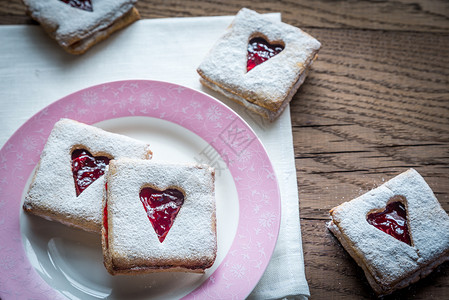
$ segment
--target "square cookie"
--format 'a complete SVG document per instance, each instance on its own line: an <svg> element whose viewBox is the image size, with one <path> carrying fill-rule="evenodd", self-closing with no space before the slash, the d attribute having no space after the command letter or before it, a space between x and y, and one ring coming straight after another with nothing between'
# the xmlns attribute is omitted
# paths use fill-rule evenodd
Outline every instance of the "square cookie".
<svg viewBox="0 0 449 300"><path fill-rule="evenodd" d="M104 180L104 174L107 170L109 160L124 157L132 157L142 159L149 159L152 155L148 144L122 135L107 132L101 129L68 119L62 119L54 125L42 153L28 192L24 199L23 209L28 212L45 218L88 231L101 233L102 215L102 204Z"/></svg>
<svg viewBox="0 0 449 300"><path fill-rule="evenodd" d="M215 173L213 168L206 165L157 163L143 160L122 159L111 161L107 181L107 187L104 200L104 220L102 230L102 242L105 267L112 274L132 274L169 271L176 271L202 273L215 262L217 247L215 200L214 189Z"/></svg>
<svg viewBox="0 0 449 300"><path fill-rule="evenodd" d="M274 22L262 15L243 7L239 12L222 37L218 40L197 69L202 84L214 90L243 105L253 111L272 121L278 117L288 104L304 80L311 65L316 58L321 45L317 40L298 28L282 22Z"/></svg>
<svg viewBox="0 0 449 300"><path fill-rule="evenodd" d="M93 45L105 39L114 32L126 26L139 19L140 15L134 5L138 0L22 0L27 8L27 14L40 23L43 28L50 37L56 40L63 49L72 54L81 54L85 52Z"/></svg>
<svg viewBox="0 0 449 300"><path fill-rule="evenodd" d="M442 207L425 181L413 168L388 181L382 185L351 201L342 204L332 209L330 213L332 220L327 226L338 239L346 250L363 270L371 286L378 295L385 295L409 285L428 275L436 267L449 259L449 217Z"/></svg>

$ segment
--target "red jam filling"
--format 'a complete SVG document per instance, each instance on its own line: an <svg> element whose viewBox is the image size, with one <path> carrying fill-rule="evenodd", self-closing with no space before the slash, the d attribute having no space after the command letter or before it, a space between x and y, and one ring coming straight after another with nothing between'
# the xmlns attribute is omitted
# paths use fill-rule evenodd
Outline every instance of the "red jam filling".
<svg viewBox="0 0 449 300"><path fill-rule="evenodd" d="M247 71L249 71L258 65L266 61L281 52L284 48L284 46L277 44L273 44L268 43L265 39L258 37L252 38L249 42L247 50L248 54L247 57Z"/></svg>
<svg viewBox="0 0 449 300"><path fill-rule="evenodd" d="M399 202L393 202L387 205L385 210L382 212L372 213L367 216L368 223L388 234L401 241L411 246L411 241L407 225L407 213L404 204L398 201Z"/></svg>
<svg viewBox="0 0 449 300"><path fill-rule="evenodd" d="M92 12L93 10L91 0L59 0L75 8L81 9L83 10Z"/></svg>
<svg viewBox="0 0 449 300"><path fill-rule="evenodd" d="M90 153L86 150L82 149L77 149L72 152L72 170L75 183L77 197L91 184L97 179L104 174L106 168L109 163L110 158L102 156L95 157Z"/></svg>
<svg viewBox="0 0 449 300"><path fill-rule="evenodd" d="M144 207L150 221L161 243L163 242L173 224L175 218L184 202L184 197L183 193L175 189L168 189L163 191L159 191L152 188L143 188L140 193L140 199Z"/></svg>
<svg viewBox="0 0 449 300"><path fill-rule="evenodd" d="M107 205L106 203L104 208L103 215L103 226L105 230L104 233L105 240L106 246L107 249L108 247L108 218Z"/></svg>

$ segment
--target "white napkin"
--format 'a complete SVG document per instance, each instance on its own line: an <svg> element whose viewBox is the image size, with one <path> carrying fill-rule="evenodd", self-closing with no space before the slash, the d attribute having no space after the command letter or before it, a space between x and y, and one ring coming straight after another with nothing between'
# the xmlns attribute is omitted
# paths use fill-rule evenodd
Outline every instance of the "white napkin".
<svg viewBox="0 0 449 300"><path fill-rule="evenodd" d="M301 235L299 224L299 208L290 116L289 108L272 124L246 111L242 107L211 91L201 87L196 69L205 55L232 20L232 16L218 17L186 18L142 20L135 23L94 47L82 56L74 56L67 54L37 26L29 26L17 25L0 27L0 126L0 146L4 145L9 137L26 121L38 111L53 102L75 91L94 85L110 81L132 79L148 79L166 81L186 86L209 93L223 101L243 117L254 130L266 148L277 175L282 199L282 212L281 227L276 247L267 270L249 298L263 299L293 297L300 298L310 295L305 277ZM269 18L280 19L280 14L270 14Z"/></svg>

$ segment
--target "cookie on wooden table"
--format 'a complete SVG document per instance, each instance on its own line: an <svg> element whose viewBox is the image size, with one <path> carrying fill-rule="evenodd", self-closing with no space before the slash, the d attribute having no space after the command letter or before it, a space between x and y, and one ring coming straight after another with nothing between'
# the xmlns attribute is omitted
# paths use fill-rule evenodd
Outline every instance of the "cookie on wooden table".
<svg viewBox="0 0 449 300"><path fill-rule="evenodd" d="M369 283L378 295L385 295L407 286L426 276L439 265L449 259L449 216L441 206L431 189L417 171L411 169L388 181L382 185L353 200L342 204L334 208L330 212L332 220L327 226L338 239L346 250L363 270Z"/></svg>

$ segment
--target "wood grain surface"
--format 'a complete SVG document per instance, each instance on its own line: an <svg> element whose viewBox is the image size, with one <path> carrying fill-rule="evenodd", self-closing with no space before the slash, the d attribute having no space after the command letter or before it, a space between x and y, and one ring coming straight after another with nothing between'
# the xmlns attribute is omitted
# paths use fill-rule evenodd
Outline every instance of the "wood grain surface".
<svg viewBox="0 0 449 300"><path fill-rule="evenodd" d="M445 210L449 211L449 41L447 33L418 32L311 28L307 31L322 41L323 47L310 75L295 97L291 109L300 202L306 272L313 299L368 299L375 298L362 272L333 236L325 229L329 209L364 193L409 168L414 168L419 171L429 184ZM385 299L449 299L449 267L447 262L424 280Z"/></svg>
<svg viewBox="0 0 449 300"><path fill-rule="evenodd" d="M188 17L218 15L233 15L243 6L262 12L281 12L284 22L300 27L320 40L323 46L309 76L292 101L291 112L300 204L301 223L306 271L312 299L376 299L362 271L326 228L329 209L364 193L409 168L416 168L430 185L445 210L449 213L449 1L426 0L343 1L313 0L295 1L284 0L276 1L216 1L210 0L188 1L139 1L137 6L143 18ZM449 299L449 263L445 263L425 279L384 299ZM25 13L25 9L20 0L0 1L0 24L35 24Z"/></svg>

